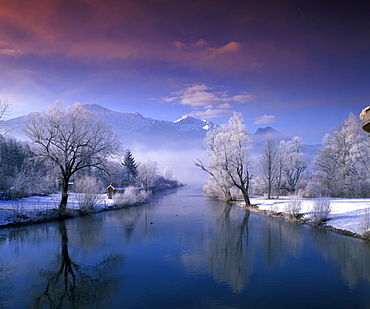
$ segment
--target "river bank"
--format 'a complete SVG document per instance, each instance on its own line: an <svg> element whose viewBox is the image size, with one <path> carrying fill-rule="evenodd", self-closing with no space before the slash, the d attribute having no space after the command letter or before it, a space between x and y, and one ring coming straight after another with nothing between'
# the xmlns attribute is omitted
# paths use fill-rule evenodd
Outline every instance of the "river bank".
<svg viewBox="0 0 370 309"><path fill-rule="evenodd" d="M34 196L16 200L0 200L0 227L12 226L47 222L80 216L88 214L81 211L76 196L73 192L69 197L66 211L62 215L58 212L58 208L60 197L58 194L54 194L46 196ZM98 212L110 210L114 208L113 201L107 198L106 194L101 194L101 202L94 208L93 212Z"/></svg>
<svg viewBox="0 0 370 309"><path fill-rule="evenodd" d="M323 228L337 232L342 234L359 238L369 240L370 216L369 212L370 206L370 199L354 199L330 198L330 205L331 209L326 222L318 226L318 228ZM264 213L268 215L287 218L287 204L293 200L288 197L282 197L278 199L268 199L261 197L251 197L251 203L256 206L250 208L254 211ZM311 225L315 225L312 223L313 207L316 199L312 198L303 198L300 200L301 204L301 208L297 221Z"/></svg>
<svg viewBox="0 0 370 309"><path fill-rule="evenodd" d="M44 196L37 196L16 200L0 200L0 227L37 223L51 221L61 219L57 211L59 200L59 194ZM369 237L364 237L364 226L369 230L370 220L369 210L370 208L370 199L352 199L330 198L331 209L327 220L317 228L323 228L337 232L346 235L369 240ZM264 213L271 216L287 218L287 204L292 200L287 197L282 197L278 199L268 199L261 197L251 197L251 203L255 206L250 209L256 212ZM307 199L301 198L301 209L297 220L306 224L313 225L311 219L312 213L312 209L315 199ZM68 218L87 214L80 211L78 202L75 193L71 193L67 207L68 211L62 218ZM113 201L107 198L106 194L103 194L100 204L95 208L94 212L99 212L114 209Z"/></svg>

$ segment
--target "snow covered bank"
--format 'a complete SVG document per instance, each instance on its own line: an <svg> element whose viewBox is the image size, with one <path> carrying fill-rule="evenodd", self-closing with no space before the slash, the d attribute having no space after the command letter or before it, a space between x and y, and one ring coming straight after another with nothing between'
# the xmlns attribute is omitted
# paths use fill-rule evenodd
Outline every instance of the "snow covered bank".
<svg viewBox="0 0 370 309"><path fill-rule="evenodd" d="M355 234L362 235L364 227L367 223L367 228L369 228L370 217L369 219L370 199L352 199L330 198L331 210L328 217L328 221L324 225L328 227L333 227L334 229L347 231ZM251 198L251 203L257 206L259 210L265 211L268 213L286 213L287 204L291 201L290 197L284 197L277 199L270 199L270 200L260 197ZM303 219L311 220L312 208L316 199L306 199L302 198L301 203L302 207L300 213Z"/></svg>
<svg viewBox="0 0 370 309"><path fill-rule="evenodd" d="M60 198L60 194L52 194L54 195L42 196L36 196L15 200L0 200L0 227L10 225L17 223L40 222L44 220L52 219L56 216L54 210L58 209ZM77 198L77 194L73 193L70 193L68 201L67 210L71 216L79 214L80 207ZM96 206L95 211L101 211L110 209L114 206L113 201L108 199L106 194L102 194L101 203Z"/></svg>
<svg viewBox="0 0 370 309"><path fill-rule="evenodd" d="M17 224L33 223L54 220L59 218L57 211L60 202L61 194L53 194L46 196L36 196L15 200L0 200L0 227ZM124 194L116 194L113 199L108 199L107 194L99 194L94 200L98 201L98 204L92 206L92 212L97 212L114 209L139 205L146 203L151 193L133 189L134 190L126 190ZM62 217L74 217L80 215L87 213L82 211L80 205L82 201L81 196L84 193L76 193L70 192L69 195L66 214ZM162 191L186 185L177 181L168 180L164 179L156 189L156 192Z"/></svg>

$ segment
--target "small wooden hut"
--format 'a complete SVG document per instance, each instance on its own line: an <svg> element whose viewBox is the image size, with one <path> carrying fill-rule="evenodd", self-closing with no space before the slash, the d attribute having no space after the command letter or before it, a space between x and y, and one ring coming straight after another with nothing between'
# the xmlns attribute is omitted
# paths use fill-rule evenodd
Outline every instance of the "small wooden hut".
<svg viewBox="0 0 370 309"><path fill-rule="evenodd" d="M118 193L119 194L125 193L124 192L125 190L130 187L134 187L135 189L142 190L143 188L134 183L121 183L119 184L116 183L112 184L107 187L108 195L108 199L113 199L113 196Z"/></svg>

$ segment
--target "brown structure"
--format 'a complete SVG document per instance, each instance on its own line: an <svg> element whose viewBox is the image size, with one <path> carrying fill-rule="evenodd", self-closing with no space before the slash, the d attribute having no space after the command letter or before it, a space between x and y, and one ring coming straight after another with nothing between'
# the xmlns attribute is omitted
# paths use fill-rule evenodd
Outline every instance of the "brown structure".
<svg viewBox="0 0 370 309"><path fill-rule="evenodd" d="M362 129L365 131L370 133L370 106L369 106L365 108L361 111L360 117L362 121Z"/></svg>
<svg viewBox="0 0 370 309"><path fill-rule="evenodd" d="M134 183L123 183L119 184L115 183L116 184L112 184L107 187L108 195L108 199L113 199L113 196L118 193L119 194L125 193L124 192L125 190L130 187L133 187L138 190L142 190L143 188Z"/></svg>

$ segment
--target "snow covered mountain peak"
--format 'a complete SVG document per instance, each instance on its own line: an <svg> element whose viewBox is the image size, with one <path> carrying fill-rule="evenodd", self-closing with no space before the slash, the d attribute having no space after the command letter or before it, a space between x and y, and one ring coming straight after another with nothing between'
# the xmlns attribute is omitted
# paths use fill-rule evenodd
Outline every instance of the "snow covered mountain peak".
<svg viewBox="0 0 370 309"><path fill-rule="evenodd" d="M185 119L189 117L185 115L186 116L183 116L178 119L174 121L173 122L173 123L177 123L183 121Z"/></svg>
<svg viewBox="0 0 370 309"><path fill-rule="evenodd" d="M183 116L172 123L174 123L174 124L180 132L198 131L202 132L207 131L216 126L214 123L205 120L199 119L194 118L189 116Z"/></svg>

